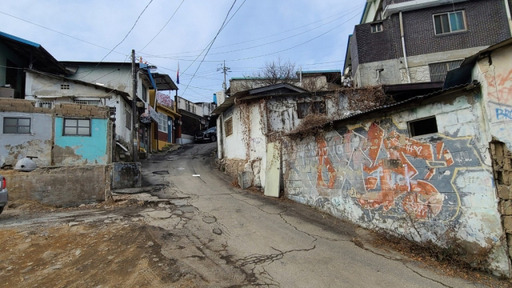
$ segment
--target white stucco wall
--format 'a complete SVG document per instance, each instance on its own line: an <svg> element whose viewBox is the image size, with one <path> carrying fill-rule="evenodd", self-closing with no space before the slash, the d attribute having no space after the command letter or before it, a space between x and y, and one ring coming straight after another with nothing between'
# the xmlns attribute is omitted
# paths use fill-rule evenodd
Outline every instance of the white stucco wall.
<svg viewBox="0 0 512 288"><path fill-rule="evenodd" d="M510 45L492 52L489 57L484 57L478 61L473 73L473 78L482 84L482 91L486 101L485 112L489 122L490 136L499 141L506 143L509 150L512 150L512 46Z"/></svg>

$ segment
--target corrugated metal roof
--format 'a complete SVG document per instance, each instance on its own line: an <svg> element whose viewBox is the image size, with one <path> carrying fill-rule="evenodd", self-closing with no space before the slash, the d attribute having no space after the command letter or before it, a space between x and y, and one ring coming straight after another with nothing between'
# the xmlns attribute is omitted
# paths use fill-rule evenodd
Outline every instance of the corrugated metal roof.
<svg viewBox="0 0 512 288"><path fill-rule="evenodd" d="M20 67L23 68L29 68L51 73L65 75L69 75L69 71L61 64L48 52L43 48L40 44L23 39L6 33L0 32L0 42L2 43L15 53L26 63L27 67Z"/></svg>

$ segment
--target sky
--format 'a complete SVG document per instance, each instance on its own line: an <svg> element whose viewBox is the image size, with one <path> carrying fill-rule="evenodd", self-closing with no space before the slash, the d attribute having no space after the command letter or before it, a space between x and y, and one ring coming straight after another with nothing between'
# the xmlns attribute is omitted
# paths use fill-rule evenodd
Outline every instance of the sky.
<svg viewBox="0 0 512 288"><path fill-rule="evenodd" d="M222 90L224 80L223 67L227 67L227 87L231 78L250 77L262 72L265 66L271 63L292 63L297 71L342 70L349 36L360 20L366 0L139 0L17 0L3 2L0 8L0 31L40 44L44 48L59 61L131 62L131 51L135 50L137 60L156 66L158 73L167 74L176 82L177 72L179 66L178 95L194 102L212 102L214 93Z"/></svg>

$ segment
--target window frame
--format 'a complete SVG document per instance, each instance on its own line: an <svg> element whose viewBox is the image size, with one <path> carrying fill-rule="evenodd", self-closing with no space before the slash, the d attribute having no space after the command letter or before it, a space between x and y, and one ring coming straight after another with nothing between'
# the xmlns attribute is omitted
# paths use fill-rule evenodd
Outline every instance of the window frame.
<svg viewBox="0 0 512 288"><path fill-rule="evenodd" d="M434 31L435 35L438 36L451 34L464 32L467 31L467 26L466 15L464 10L459 10L455 11L451 11L449 12L437 13L432 15ZM453 30L453 24L450 16L453 14L457 14L459 13L461 14L463 29ZM441 28L441 32L439 34L437 28L436 21L436 17L443 17L441 16L446 16L449 31L442 31L443 27L442 22L440 27ZM442 18L438 18L441 19L442 21Z"/></svg>
<svg viewBox="0 0 512 288"><path fill-rule="evenodd" d="M412 120L407 122L408 129L410 137L417 137L439 133L439 128L438 128L436 115L426 117ZM428 121L432 121L432 119L435 123L435 131L427 130L427 132L417 131L420 130L426 130L425 125L425 124L429 124L431 125L434 123L427 123ZM422 124L423 126L421 127L418 126ZM422 129L417 129L420 128Z"/></svg>
<svg viewBox="0 0 512 288"><path fill-rule="evenodd" d="M63 124L62 136L81 136L88 137L92 136L92 123L91 119L87 118L65 118L64 117L62 126ZM86 128L88 129L88 133L79 133L79 128ZM87 121L88 125L86 126L80 126L80 121ZM71 129L76 129L75 133L68 133L66 128ZM76 125L66 125L71 121L76 121Z"/></svg>
<svg viewBox="0 0 512 288"><path fill-rule="evenodd" d="M3 134L31 134L31 120L33 120L29 117L3 117ZM6 120L16 120L16 125L6 125ZM16 131L17 132L6 132L6 127L15 127ZM28 120L28 125L20 125L20 120ZM22 128L23 127L28 127L28 132L20 132L20 128Z"/></svg>
<svg viewBox="0 0 512 288"><path fill-rule="evenodd" d="M230 117L224 121L224 129L226 136L227 137L233 134L233 121L232 117Z"/></svg>
<svg viewBox="0 0 512 288"><path fill-rule="evenodd" d="M383 23L381 22L377 23L373 23L370 25L371 29L371 33L378 33L383 32Z"/></svg>

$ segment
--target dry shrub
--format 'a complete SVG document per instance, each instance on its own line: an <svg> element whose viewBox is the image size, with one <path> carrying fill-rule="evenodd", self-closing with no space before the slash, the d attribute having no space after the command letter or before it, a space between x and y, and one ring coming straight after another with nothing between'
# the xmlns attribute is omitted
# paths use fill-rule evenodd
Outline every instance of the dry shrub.
<svg viewBox="0 0 512 288"><path fill-rule="evenodd" d="M382 86L371 86L373 87L357 88L344 88L340 89L340 93L346 96L348 105L347 109L351 111L359 111L363 112L385 105L393 103L394 101L391 96L385 94Z"/></svg>

